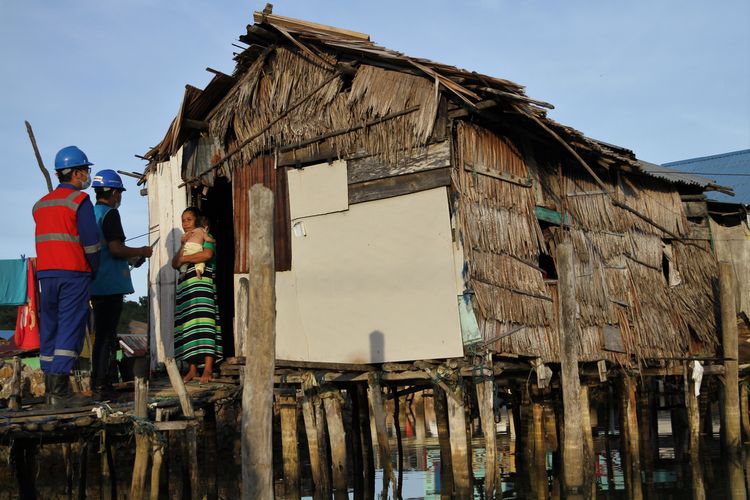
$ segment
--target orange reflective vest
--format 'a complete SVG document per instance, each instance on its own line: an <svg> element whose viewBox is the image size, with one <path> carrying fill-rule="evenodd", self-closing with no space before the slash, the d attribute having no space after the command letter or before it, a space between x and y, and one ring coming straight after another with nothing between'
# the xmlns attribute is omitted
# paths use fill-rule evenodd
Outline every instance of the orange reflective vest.
<svg viewBox="0 0 750 500"><path fill-rule="evenodd" d="M88 194L78 190L65 187L59 187L42 198L34 205L32 213L36 223L35 238L37 258L37 271L48 270L65 270L87 272L92 272L85 255L85 249L80 245L77 223L77 211L82 202L88 198Z"/></svg>

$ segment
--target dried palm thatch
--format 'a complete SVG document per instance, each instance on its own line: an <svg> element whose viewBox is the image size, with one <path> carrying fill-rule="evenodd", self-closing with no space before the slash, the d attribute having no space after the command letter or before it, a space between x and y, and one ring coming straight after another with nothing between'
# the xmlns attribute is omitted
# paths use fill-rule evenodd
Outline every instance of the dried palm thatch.
<svg viewBox="0 0 750 500"><path fill-rule="evenodd" d="M279 47L249 66L236 85L215 109L210 117L210 134L227 144L242 144L250 138L255 138L230 160L234 169L245 165L260 152L271 147L298 143L333 132L340 132L395 113L414 110L384 122L331 137L327 141L341 155L359 148L392 161L415 148L426 144L434 126L439 98L434 82L425 77L363 65L359 68L348 89L344 89L344 79L333 73L334 56L322 54L332 65L328 67L315 64L295 50Z"/></svg>
<svg viewBox="0 0 750 500"><path fill-rule="evenodd" d="M625 177L621 177L617 194L623 202L649 218L673 234L686 237L688 229L687 220L678 191L671 185L651 179L647 182L640 179ZM629 212L620 209L621 216L624 220L626 228L635 228L642 232L667 237L661 230Z"/></svg>

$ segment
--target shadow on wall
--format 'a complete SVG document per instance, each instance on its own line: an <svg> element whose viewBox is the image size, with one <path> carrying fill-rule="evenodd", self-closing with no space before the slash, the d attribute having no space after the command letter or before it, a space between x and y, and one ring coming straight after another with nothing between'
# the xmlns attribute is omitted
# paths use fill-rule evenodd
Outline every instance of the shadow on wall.
<svg viewBox="0 0 750 500"><path fill-rule="evenodd" d="M385 339L384 335L381 331L375 330L369 334L370 344L370 363L381 363L385 361L385 355L384 351L385 347Z"/></svg>

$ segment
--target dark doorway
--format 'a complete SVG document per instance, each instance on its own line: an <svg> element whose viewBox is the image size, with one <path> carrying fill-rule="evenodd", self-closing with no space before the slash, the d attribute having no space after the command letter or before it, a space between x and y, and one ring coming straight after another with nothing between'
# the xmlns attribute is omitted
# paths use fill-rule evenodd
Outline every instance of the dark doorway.
<svg viewBox="0 0 750 500"><path fill-rule="evenodd" d="M199 196L199 204L202 211L209 221L211 234L216 240L216 260L215 281L217 289L217 296L221 323L224 358L234 356L234 335L233 330L234 308L234 270L235 248L232 200L232 183L223 177L217 177L212 188Z"/></svg>

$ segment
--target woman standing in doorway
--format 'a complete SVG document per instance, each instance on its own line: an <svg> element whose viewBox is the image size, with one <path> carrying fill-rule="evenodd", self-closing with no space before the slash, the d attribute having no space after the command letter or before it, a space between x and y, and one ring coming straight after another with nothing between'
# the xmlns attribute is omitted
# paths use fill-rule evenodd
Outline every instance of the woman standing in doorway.
<svg viewBox="0 0 750 500"><path fill-rule="evenodd" d="M179 270L184 264L188 265L179 275L176 290L176 303L174 337L175 347L175 358L189 363L190 367L183 380L187 383L198 376L199 365L203 365L203 371L200 380L201 385L211 380L214 363L222 359L222 344L218 310L214 280L215 258L215 243L210 237L203 240L203 250L185 256L185 243L189 238L183 238L183 244L172 261L172 267ZM182 214L182 227L186 236L202 226L202 215L197 207L188 207ZM205 264L204 270L199 275L196 269L196 264Z"/></svg>

